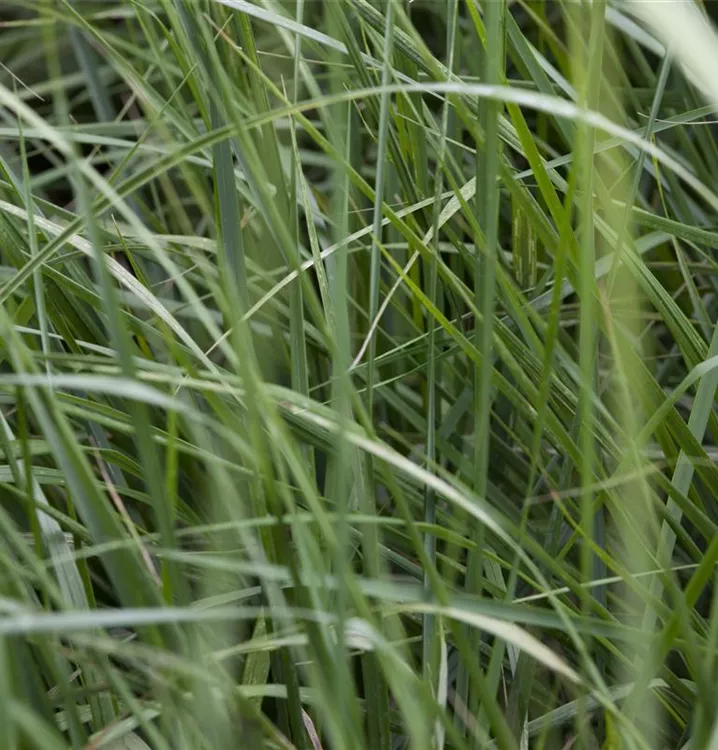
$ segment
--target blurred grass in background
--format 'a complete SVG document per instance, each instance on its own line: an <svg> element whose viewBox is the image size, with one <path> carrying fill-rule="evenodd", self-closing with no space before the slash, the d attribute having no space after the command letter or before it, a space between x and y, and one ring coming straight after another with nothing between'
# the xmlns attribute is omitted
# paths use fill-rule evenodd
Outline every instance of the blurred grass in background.
<svg viewBox="0 0 718 750"><path fill-rule="evenodd" d="M716 8L691 2L542 0L10 0L0 7L0 748L147 750L286 749L717 750L718 589L714 584L718 547L718 340L717 39L707 15Z"/></svg>

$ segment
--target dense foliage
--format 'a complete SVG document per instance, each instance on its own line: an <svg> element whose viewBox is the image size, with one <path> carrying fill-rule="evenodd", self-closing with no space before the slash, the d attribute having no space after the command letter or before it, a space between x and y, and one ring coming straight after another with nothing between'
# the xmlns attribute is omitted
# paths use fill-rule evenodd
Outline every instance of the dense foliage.
<svg viewBox="0 0 718 750"><path fill-rule="evenodd" d="M714 750L718 747L718 603L714 579L718 550L718 335L717 38L701 2L591 0L5 0L0 18L0 748L147 750L287 749Z"/></svg>

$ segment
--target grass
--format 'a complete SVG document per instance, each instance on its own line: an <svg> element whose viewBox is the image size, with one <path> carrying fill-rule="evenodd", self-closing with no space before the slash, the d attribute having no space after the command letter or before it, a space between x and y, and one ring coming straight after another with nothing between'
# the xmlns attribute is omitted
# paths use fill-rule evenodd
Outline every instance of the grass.
<svg viewBox="0 0 718 750"><path fill-rule="evenodd" d="M0 747L9 750L197 750L235 747L316 750L539 750L713 750L717 747L718 558L718 331L716 141L718 40L707 3L534 0L285 0L11 0L0 12Z"/></svg>

